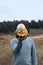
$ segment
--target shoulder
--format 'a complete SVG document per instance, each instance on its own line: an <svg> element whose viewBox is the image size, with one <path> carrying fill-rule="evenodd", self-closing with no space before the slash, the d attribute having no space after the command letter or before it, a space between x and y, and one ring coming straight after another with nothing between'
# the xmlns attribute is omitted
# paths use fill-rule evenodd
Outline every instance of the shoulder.
<svg viewBox="0 0 43 65"><path fill-rule="evenodd" d="M14 38L10 40L10 47L14 50L16 47L18 42L17 38Z"/></svg>
<svg viewBox="0 0 43 65"><path fill-rule="evenodd" d="M31 43L32 44L34 44L34 40L32 38L28 37L27 36L27 41Z"/></svg>
<svg viewBox="0 0 43 65"><path fill-rule="evenodd" d="M35 49L35 43L33 39L31 38L28 38L28 39L31 43L33 48L34 47Z"/></svg>
<svg viewBox="0 0 43 65"><path fill-rule="evenodd" d="M27 43L31 45L34 45L34 40L32 38L28 37L27 38Z"/></svg>
<svg viewBox="0 0 43 65"><path fill-rule="evenodd" d="M29 37L27 39L33 49L34 46L35 49L35 43L33 39Z"/></svg>
<svg viewBox="0 0 43 65"><path fill-rule="evenodd" d="M30 45L34 44L34 40L32 38L28 37L24 40L23 39L23 43L26 43L26 45Z"/></svg>
<svg viewBox="0 0 43 65"><path fill-rule="evenodd" d="M10 41L10 43L17 43L18 41L18 39L16 38L12 38Z"/></svg>
<svg viewBox="0 0 43 65"><path fill-rule="evenodd" d="M19 40L17 38L13 38L9 41L15 41L15 42Z"/></svg>

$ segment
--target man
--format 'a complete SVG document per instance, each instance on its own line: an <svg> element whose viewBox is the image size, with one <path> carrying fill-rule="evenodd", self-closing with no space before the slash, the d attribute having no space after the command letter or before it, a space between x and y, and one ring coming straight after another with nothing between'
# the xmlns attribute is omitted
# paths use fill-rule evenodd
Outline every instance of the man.
<svg viewBox="0 0 43 65"><path fill-rule="evenodd" d="M11 39L10 44L11 47L13 52L13 56L12 65L37 65L37 60L36 49L34 43L34 41L30 38L28 36L28 32L24 24L20 23L20 25L19 23L15 32L15 34L16 38Z"/></svg>

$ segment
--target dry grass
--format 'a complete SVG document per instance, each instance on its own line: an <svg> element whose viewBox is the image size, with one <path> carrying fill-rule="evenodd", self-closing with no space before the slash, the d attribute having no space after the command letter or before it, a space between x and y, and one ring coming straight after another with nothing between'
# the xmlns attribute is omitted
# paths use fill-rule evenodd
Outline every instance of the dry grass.
<svg viewBox="0 0 43 65"><path fill-rule="evenodd" d="M40 39L34 39L34 40L36 47L37 55L38 61L38 65L43 65L43 38L38 38Z"/></svg>
<svg viewBox="0 0 43 65"><path fill-rule="evenodd" d="M3 35L0 37L0 65L11 65L12 62L12 51L10 47L10 40L14 37L14 35ZM33 39L35 43L36 46L36 49L37 49L38 65L43 65L43 38L39 38L39 39ZM42 32L40 32L38 31L38 33L37 32L36 30L31 30L29 35L28 35L33 36L33 35L40 35L40 34L43 34L42 32L43 32L43 29ZM37 34L40 33L40 34ZM41 30L40 31L41 31ZM35 32L34 32L35 31Z"/></svg>
<svg viewBox="0 0 43 65"><path fill-rule="evenodd" d="M34 36L37 35L35 36L42 35L43 33L43 29L30 29L30 34L28 35L33 36Z"/></svg>

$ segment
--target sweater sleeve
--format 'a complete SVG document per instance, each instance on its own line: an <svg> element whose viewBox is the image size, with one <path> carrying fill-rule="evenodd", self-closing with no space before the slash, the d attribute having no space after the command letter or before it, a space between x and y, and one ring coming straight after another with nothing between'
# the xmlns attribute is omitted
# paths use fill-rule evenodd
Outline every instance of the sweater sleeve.
<svg viewBox="0 0 43 65"><path fill-rule="evenodd" d="M32 57L32 61L33 65L37 65L37 60L36 49L36 48L33 40L32 44L31 53Z"/></svg>
<svg viewBox="0 0 43 65"><path fill-rule="evenodd" d="M10 47L12 48L13 52L17 46L17 42L15 40L17 39L11 39L10 42Z"/></svg>

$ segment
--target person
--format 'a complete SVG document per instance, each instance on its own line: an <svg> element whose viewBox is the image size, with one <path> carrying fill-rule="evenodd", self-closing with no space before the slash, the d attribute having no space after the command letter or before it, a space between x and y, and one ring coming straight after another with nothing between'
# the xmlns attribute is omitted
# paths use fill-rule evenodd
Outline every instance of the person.
<svg viewBox="0 0 43 65"><path fill-rule="evenodd" d="M13 54L12 65L37 65L37 59L36 48L33 40L29 37L28 36L28 30L27 30L25 25L22 23L18 24L18 25L15 32L15 38L11 39L10 41L10 45L13 52Z"/></svg>

